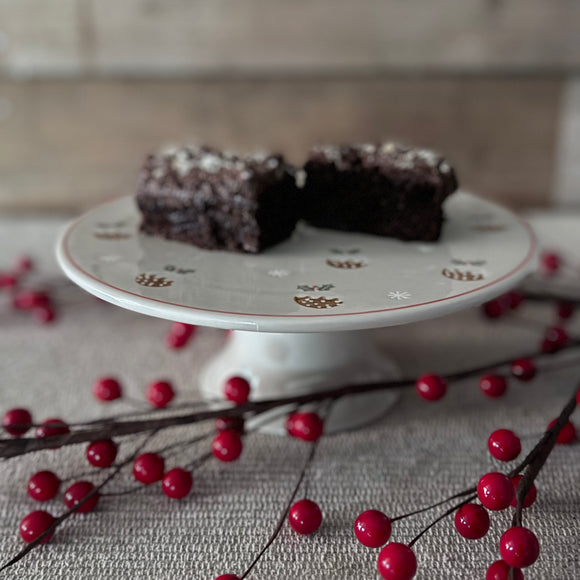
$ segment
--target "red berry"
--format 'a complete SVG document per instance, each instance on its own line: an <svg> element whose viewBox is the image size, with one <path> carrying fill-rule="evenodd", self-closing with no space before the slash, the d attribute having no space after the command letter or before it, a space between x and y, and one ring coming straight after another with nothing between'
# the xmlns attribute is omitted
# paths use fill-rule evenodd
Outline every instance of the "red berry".
<svg viewBox="0 0 580 580"><path fill-rule="evenodd" d="M5 273L0 273L0 289L5 288L12 288L16 287L18 283L18 279L16 275Z"/></svg>
<svg viewBox="0 0 580 580"><path fill-rule="evenodd" d="M223 574L225 575L221 575L214 580L241 580L237 575L229 574Z"/></svg>
<svg viewBox="0 0 580 580"><path fill-rule="evenodd" d="M502 560L498 560L491 565L487 570L485 580L508 580L508 576L510 568L511 567ZM520 569L514 568L513 580L524 580L524 576Z"/></svg>
<svg viewBox="0 0 580 580"><path fill-rule="evenodd" d="M377 510L367 510L359 515L355 521L354 528L355 535L359 542L368 547L375 548L381 547L388 541L391 534L391 521L385 514Z"/></svg>
<svg viewBox="0 0 580 580"><path fill-rule="evenodd" d="M566 320L572 318L575 308L574 303L567 301L560 301L558 304L558 317L563 320Z"/></svg>
<svg viewBox="0 0 580 580"><path fill-rule="evenodd" d="M54 436L64 435L70 432L68 425L63 421L57 418L51 418L42 422L42 424L36 428L35 434L37 438L53 437Z"/></svg>
<svg viewBox="0 0 580 580"><path fill-rule="evenodd" d="M33 316L36 321L40 324L48 324L54 321L56 317L55 310L48 306L40 306L33 309Z"/></svg>
<svg viewBox="0 0 580 580"><path fill-rule="evenodd" d="M235 461L241 455L243 447L242 439L239 433L230 429L220 432L214 439L212 443L212 454L219 460L225 462Z"/></svg>
<svg viewBox="0 0 580 580"><path fill-rule="evenodd" d="M537 559L539 555L539 543L534 533L528 529L523 527L516 526L507 530L500 538L500 554L503 560L510 566L517 568L523 568L532 565Z"/></svg>
<svg viewBox="0 0 580 580"><path fill-rule="evenodd" d="M117 399L122 396L122 389L120 383L115 378L105 377L97 380L93 386L93 394L96 399L103 402L109 402Z"/></svg>
<svg viewBox="0 0 580 580"><path fill-rule="evenodd" d="M79 481L72 484L64 493L64 500L67 507L71 509L78 505L83 499L95 489L95 485L87 481ZM99 492L97 491L88 499L82 503L75 513L87 513L93 511L97 504L99 499Z"/></svg>
<svg viewBox="0 0 580 580"><path fill-rule="evenodd" d="M165 474L162 479L162 490L164 494L173 499L181 499L187 496L191 490L193 483L193 478L191 472L181 468L174 468Z"/></svg>
<svg viewBox="0 0 580 580"><path fill-rule="evenodd" d="M133 464L133 474L136 480L147 485L154 483L162 479L164 473L165 465L164 458L155 453L144 453L136 458Z"/></svg>
<svg viewBox="0 0 580 580"><path fill-rule="evenodd" d="M535 376L537 372L536 366L532 360L525 358L521 358L523 359L518 359L512 362L511 367L511 374L516 378L522 381L526 382L532 380Z"/></svg>
<svg viewBox="0 0 580 580"><path fill-rule="evenodd" d="M506 378L500 375L485 375L480 378L479 383L480 390L489 398L497 398L503 396L507 389L507 382Z"/></svg>
<svg viewBox="0 0 580 580"><path fill-rule="evenodd" d="M540 269L543 274L551 276L555 274L560 268L562 264L562 259L557 253L548 251L541 252L540 261Z"/></svg>
<svg viewBox="0 0 580 580"><path fill-rule="evenodd" d="M506 301L507 307L511 310L515 310L521 305L524 300L524 295L520 292L514 290L509 292L504 295L504 300Z"/></svg>
<svg viewBox="0 0 580 580"><path fill-rule="evenodd" d="M498 299L494 299L483 304L482 307L484 313L487 318L491 319L495 319L499 318L504 314L505 310L504 306Z"/></svg>
<svg viewBox="0 0 580 580"><path fill-rule="evenodd" d="M46 308L50 306L50 298L46 292L34 290L21 290L15 295L13 302L14 307L21 310L30 310L42 307Z"/></svg>
<svg viewBox="0 0 580 580"><path fill-rule="evenodd" d="M313 442L319 439L323 433L324 427L324 422L315 412L295 412L290 414L286 422L286 429L288 434L293 437L306 441Z"/></svg>
<svg viewBox="0 0 580 580"><path fill-rule="evenodd" d="M474 504L466 504L456 511L454 520L456 528L460 535L467 539L474 540L482 538L489 531L490 521L489 516L486 510L481 506Z"/></svg>
<svg viewBox="0 0 580 580"><path fill-rule="evenodd" d="M173 349L180 349L184 347L188 342L190 337L185 335L174 334L170 332L165 336L165 342L168 348Z"/></svg>
<svg viewBox="0 0 580 580"><path fill-rule="evenodd" d="M7 411L2 418L2 427L6 432L15 437L21 437L28 431L32 423L32 418L31 413L26 409L20 408L16 408Z"/></svg>
<svg viewBox="0 0 580 580"><path fill-rule="evenodd" d="M558 351L565 347L569 339L568 335L565 330L559 327L552 327L547 330L541 344L541 349L543 353L553 353Z"/></svg>
<svg viewBox="0 0 580 580"><path fill-rule="evenodd" d="M89 444L86 450L86 457L90 464L96 467L103 468L111 466L116 459L118 448L117 444L113 440L108 439L104 440L100 440L92 442Z"/></svg>
<svg viewBox="0 0 580 580"><path fill-rule="evenodd" d="M61 481L57 475L50 471L40 471L31 476L27 485L27 492L30 497L40 502L47 501L54 498L57 494L60 487Z"/></svg>
<svg viewBox="0 0 580 580"><path fill-rule="evenodd" d="M415 576L417 569L417 563L416 558L412 550L404 544L392 542L386 545L379 554L378 559L378 570L381 576L385 580L410 580Z"/></svg>
<svg viewBox="0 0 580 580"><path fill-rule="evenodd" d="M293 504L289 510L288 519L291 528L296 532L302 535L308 535L312 534L318 530L322 522L322 513L318 505L313 501L306 499L302 499Z"/></svg>
<svg viewBox="0 0 580 580"><path fill-rule="evenodd" d="M434 374L427 374L419 377L416 381L415 386L418 393L423 399L430 401L435 401L440 399L446 394L447 382L444 378Z"/></svg>
<svg viewBox="0 0 580 580"><path fill-rule="evenodd" d="M34 265L32 259L28 256L20 256L16 261L13 270L18 274L23 274L31 271Z"/></svg>
<svg viewBox="0 0 580 580"><path fill-rule="evenodd" d="M231 429L243 435L245 426L245 422L243 417L238 417L232 416L230 417L221 417L216 419L215 425L216 431L220 432Z"/></svg>
<svg viewBox="0 0 580 580"><path fill-rule="evenodd" d="M37 510L30 513L24 517L20 524L20 534L22 538L26 543L30 543L37 539L42 534L48 530L56 520L52 515L45 511L41 510ZM40 543L45 543L49 541L54 532L50 532Z"/></svg>
<svg viewBox="0 0 580 580"><path fill-rule="evenodd" d="M483 506L490 510L495 511L506 509L510 504L514 496L514 490L512 482L506 475L496 472L490 472L481 477L477 486L477 494L479 499Z"/></svg>
<svg viewBox="0 0 580 580"><path fill-rule="evenodd" d="M568 421L563 427L558 436L556 440L556 444L570 444L577 440L577 435L575 427L572 422ZM553 419L548 425L549 430L555 423L557 419Z"/></svg>
<svg viewBox="0 0 580 580"><path fill-rule="evenodd" d="M223 392L226 399L240 405L247 402L250 392L250 385L247 380L238 376L228 378L223 387Z"/></svg>
<svg viewBox="0 0 580 580"><path fill-rule="evenodd" d="M537 489L533 482L531 487L524 499L522 505L523 508L527 508L531 506L535 502L537 495ZM521 475L517 475L511 478L514 488L514 492L516 491L520 481L522 477ZM514 493L514 498L510 505L515 508L517 504L517 499Z"/></svg>
<svg viewBox="0 0 580 580"><path fill-rule="evenodd" d="M501 461L510 461L516 458L521 453L521 442L518 436L513 431L505 429L500 429L491 433L488 439L488 447L489 451L493 457Z"/></svg>
<svg viewBox="0 0 580 580"><path fill-rule="evenodd" d="M179 336L187 339L191 338L195 331L196 327L192 325L180 322L173 322L170 329L169 333L175 336Z"/></svg>
<svg viewBox="0 0 580 580"><path fill-rule="evenodd" d="M175 395L172 385L168 382L164 381L158 381L153 383L152 383L147 387L146 394L147 400L155 407L160 408L164 408L171 402Z"/></svg>

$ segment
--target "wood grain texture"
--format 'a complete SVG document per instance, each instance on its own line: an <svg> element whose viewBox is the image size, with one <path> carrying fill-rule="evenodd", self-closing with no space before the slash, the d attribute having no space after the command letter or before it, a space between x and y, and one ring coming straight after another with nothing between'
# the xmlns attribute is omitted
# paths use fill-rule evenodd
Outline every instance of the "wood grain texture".
<svg viewBox="0 0 580 580"><path fill-rule="evenodd" d="M307 148L316 142L349 142L392 138L442 150L456 166L462 185L488 198L497 199L511 206L536 206L550 203L558 114L562 84L559 80L452 79L426 80L196 82L192 81L138 82L91 81L73 82L39 81L2 83L0 92L12 105L12 111L0 124L0 210L47 209L78 210L106 198L132 193L139 166L147 153L166 144L194 141L247 151L265 148L279 149L297 163L303 162Z"/></svg>
<svg viewBox="0 0 580 580"><path fill-rule="evenodd" d="M559 138L557 146L557 164L555 182L555 203L562 206L580 206L580 78L576 77L567 81L565 88L560 123Z"/></svg>
<svg viewBox="0 0 580 580"><path fill-rule="evenodd" d="M81 49L81 29L79 25L79 0L0 0L0 71L17 77L44 74L75 75L83 70L83 55Z"/></svg>
<svg viewBox="0 0 580 580"><path fill-rule="evenodd" d="M274 0L34 0L0 0L0 31L9 41L9 47L0 58L0 73L24 76L84 73L151 76L162 75L298 74L393 71L514 71L520 73L558 69L580 70L580 3L567 0L426 0Z"/></svg>
<svg viewBox="0 0 580 580"><path fill-rule="evenodd" d="M92 0L94 18L97 67L105 71L146 72L157 70L187 73L214 71L230 73L235 70L258 71L294 71L392 68L397 69L519 69L580 65L580 7L577 3L559 0L512 0L508 1L464 0L413 1L387 0L285 0L277 2L224 0L201 1L171 0Z"/></svg>

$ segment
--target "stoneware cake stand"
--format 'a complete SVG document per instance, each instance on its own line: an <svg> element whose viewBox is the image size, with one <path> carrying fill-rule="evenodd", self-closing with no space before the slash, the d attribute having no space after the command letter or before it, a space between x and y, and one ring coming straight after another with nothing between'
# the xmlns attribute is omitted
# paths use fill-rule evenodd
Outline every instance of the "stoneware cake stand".
<svg viewBox="0 0 580 580"><path fill-rule="evenodd" d="M359 234L316 229L300 224L291 239L257 256L201 249L185 244L139 234L140 216L131 196L101 205L76 220L66 230L57 244L57 258L66 275L83 289L118 306L164 319L236 331L219 354L201 370L200 390L207 399L222 399L222 385L230 376L246 376L252 386L251 398L259 399L298 394L349 383L354 384L397 378L397 363L376 348L372 329L403 324L445 315L480 304L516 286L535 266L536 240L528 225L505 209L466 193L456 193L445 202L446 220L442 237L437 243L407 242ZM327 432L353 428L377 419L394 403L396 393L369 393L337 402L327 422ZM269 428L280 430L280 423Z"/></svg>

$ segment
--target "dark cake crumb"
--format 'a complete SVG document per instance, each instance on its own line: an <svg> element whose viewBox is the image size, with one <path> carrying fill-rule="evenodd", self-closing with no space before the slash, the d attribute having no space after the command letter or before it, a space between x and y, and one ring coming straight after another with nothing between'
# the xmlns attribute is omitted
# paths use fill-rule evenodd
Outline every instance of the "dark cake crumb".
<svg viewBox="0 0 580 580"><path fill-rule="evenodd" d="M298 218L298 198L294 170L280 155L239 156L235 154L217 151L208 147L185 147L163 151L147 158L139 176L136 200L143 217L140 229L145 233L190 243L202 248L257 253L290 237Z"/></svg>
<svg viewBox="0 0 580 580"><path fill-rule="evenodd" d="M443 218L442 203L457 187L457 180L453 169L445 159L433 151L408 147L392 143L336 146L317 146L311 149L305 168L306 180L302 193L302 217L311 224L318 227L361 232L407 240L433 241L439 239Z"/></svg>

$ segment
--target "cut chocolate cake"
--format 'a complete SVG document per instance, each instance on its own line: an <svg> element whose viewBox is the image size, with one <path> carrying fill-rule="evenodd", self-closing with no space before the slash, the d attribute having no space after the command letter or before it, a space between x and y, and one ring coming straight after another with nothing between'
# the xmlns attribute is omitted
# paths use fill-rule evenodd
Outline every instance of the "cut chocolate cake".
<svg viewBox="0 0 580 580"><path fill-rule="evenodd" d="M407 240L433 241L439 239L443 218L442 203L458 186L453 168L441 157L430 150L416 149L390 143L378 145L368 144L348 146L317 146L312 149L305 167L306 181L302 194L301 212L304 219L316 227L361 232Z"/></svg>
<svg viewBox="0 0 580 580"><path fill-rule="evenodd" d="M147 158L139 177L136 200L143 217L140 229L146 233L193 244L202 248L256 253L289 237L299 216L297 191L293 169L279 155L265 155L246 157L216 151L206 147L187 147L167 151Z"/></svg>

